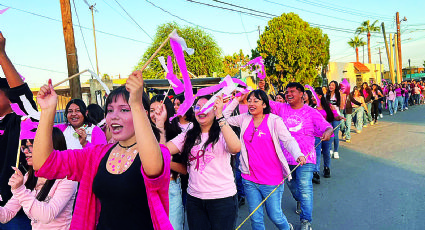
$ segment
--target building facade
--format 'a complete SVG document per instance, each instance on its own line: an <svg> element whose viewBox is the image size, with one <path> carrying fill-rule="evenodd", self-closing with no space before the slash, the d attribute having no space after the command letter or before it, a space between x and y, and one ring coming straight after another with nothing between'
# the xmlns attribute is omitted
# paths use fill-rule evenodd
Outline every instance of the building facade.
<svg viewBox="0 0 425 230"><path fill-rule="evenodd" d="M350 83L351 87L356 86L360 86L364 82L371 84L376 84L380 85L382 82L382 76L384 68L384 64L365 64L358 62L330 62L326 71L326 77L328 82L334 81L340 82L346 79Z"/></svg>

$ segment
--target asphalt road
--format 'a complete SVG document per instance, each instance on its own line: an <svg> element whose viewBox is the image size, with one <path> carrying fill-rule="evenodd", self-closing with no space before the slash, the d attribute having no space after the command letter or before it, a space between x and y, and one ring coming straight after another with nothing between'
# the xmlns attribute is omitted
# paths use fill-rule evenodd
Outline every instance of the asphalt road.
<svg viewBox="0 0 425 230"><path fill-rule="evenodd" d="M361 134L352 134L351 143L340 142L340 159L332 159L331 166L331 179L321 177L321 185L314 185L313 230L363 230L367 229L384 230L425 229L425 105L420 106L411 107L407 110L390 117L385 110L383 119L378 120L378 124L364 128ZM290 223L294 224L295 229L299 229L299 217L295 212L296 203L290 193L286 185L283 197L282 208ZM238 226L248 215L248 208L246 204L239 209ZM269 219L265 216L266 229L277 229ZM240 229L252 229L248 220Z"/></svg>

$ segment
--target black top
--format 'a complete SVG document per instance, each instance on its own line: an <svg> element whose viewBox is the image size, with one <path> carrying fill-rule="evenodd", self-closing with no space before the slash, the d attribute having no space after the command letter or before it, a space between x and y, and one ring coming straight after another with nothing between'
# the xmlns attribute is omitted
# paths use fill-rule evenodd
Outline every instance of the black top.
<svg viewBox="0 0 425 230"><path fill-rule="evenodd" d="M123 174L112 174L107 171L106 164L111 151L116 145L105 154L105 155L101 161L96 175L93 182L93 191L96 196L101 202L101 208L99 222L97 226L97 230L119 230L124 229L128 230L137 229L153 229L152 221L148 204L146 190L143 176L140 171L141 167L141 162L138 156L135 157L134 161L128 169Z"/></svg>
<svg viewBox="0 0 425 230"><path fill-rule="evenodd" d="M21 116L14 113L9 113L0 122L0 191L3 201L0 201L0 206L4 206L12 196L11 189L8 184L8 180L15 171L10 167L16 165L16 159L18 148L19 138L20 132ZM33 99L33 95L26 83L22 85L8 90L8 96L11 103L17 103L23 112L27 113L19 96L24 95L27 101L37 111L37 107ZM20 154L20 168L21 172L25 173L25 170L23 170L22 165L26 165L25 154Z"/></svg>

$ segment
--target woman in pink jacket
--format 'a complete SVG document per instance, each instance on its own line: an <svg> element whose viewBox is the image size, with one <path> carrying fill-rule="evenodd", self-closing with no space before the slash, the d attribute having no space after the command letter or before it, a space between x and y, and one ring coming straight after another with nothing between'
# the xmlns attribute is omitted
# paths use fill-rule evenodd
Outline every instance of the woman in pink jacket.
<svg viewBox="0 0 425 230"><path fill-rule="evenodd" d="M172 229L168 216L168 189L170 177L170 156L167 149L159 145L154 133L159 131L151 125L147 113L149 106L149 100L143 89L143 80L141 71L135 71L127 80L126 84L112 91L106 101L106 122L112 132L112 137L118 143L105 145L95 145L79 150L53 151L51 139L47 138L51 135L57 101L57 96L50 82L41 88L37 98L42 111L41 117L34 144L33 158L36 175L45 177L49 179L58 179L68 177L68 179L80 182L74 214L70 229L86 229L90 230L113 229L141 229Z"/></svg>
<svg viewBox="0 0 425 230"><path fill-rule="evenodd" d="M24 177L18 168L13 169L17 172L10 177L9 184L12 189L13 196L4 207L0 207L0 222L5 223L11 220L22 207L31 221L32 230L65 230L69 229L72 217L73 206L77 189L78 183L67 179L53 180L47 180L41 177L36 177L34 174L32 156L33 145L34 139L30 140L23 140L21 148L25 154L27 162L29 166L29 170ZM66 150L66 143L63 134L58 128L53 128L53 148L57 150Z"/></svg>

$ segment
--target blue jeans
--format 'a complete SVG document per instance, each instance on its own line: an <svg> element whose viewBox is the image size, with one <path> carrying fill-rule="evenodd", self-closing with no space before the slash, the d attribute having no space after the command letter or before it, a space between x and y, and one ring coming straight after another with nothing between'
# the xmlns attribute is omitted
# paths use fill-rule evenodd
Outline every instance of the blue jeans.
<svg viewBox="0 0 425 230"><path fill-rule="evenodd" d="M175 179L177 180L170 180L169 191L169 218L172 225L175 230L182 230L183 228L184 213L183 210L182 196L181 183L180 178Z"/></svg>
<svg viewBox="0 0 425 230"><path fill-rule="evenodd" d="M265 204L266 210L269 217L279 230L289 230L290 228L286 216L284 215L281 207L282 197L284 190L284 186L283 184L266 200ZM264 185L255 183L248 180L242 179L243 184L245 190L249 208L249 212L252 212L262 201L266 197L270 194L272 190L276 188L276 185ZM265 230L264 219L263 208L261 207L251 216L251 226L253 230Z"/></svg>
<svg viewBox="0 0 425 230"><path fill-rule="evenodd" d="M330 153L331 145L333 141L334 137L330 137L332 138L328 141L324 141L320 142L320 138L316 137L315 138L315 146L317 146L316 149L316 167L315 172L319 172L320 171L321 161L321 157L323 154L324 167L329 167L330 169L331 158Z"/></svg>
<svg viewBox="0 0 425 230"><path fill-rule="evenodd" d="M409 96L405 96L404 99L404 107L405 109L409 107L408 106Z"/></svg>
<svg viewBox="0 0 425 230"><path fill-rule="evenodd" d="M21 209L14 218L9 221L9 222L4 224L0 223L0 230L31 230L32 228L30 219L27 216L23 211L22 209Z"/></svg>
<svg viewBox="0 0 425 230"><path fill-rule="evenodd" d="M397 97L396 98L394 107L395 113L398 109L398 106L400 106L400 110L404 110L404 97L400 96L399 96Z"/></svg>
<svg viewBox="0 0 425 230"><path fill-rule="evenodd" d="M312 223L313 199L313 187L312 183L313 173L317 165L310 163L304 165L297 168L292 174L292 180L287 182L287 184L295 200L301 202L301 209L300 220L307 220ZM289 165L291 172L296 166L294 165Z"/></svg>
<svg viewBox="0 0 425 230"><path fill-rule="evenodd" d="M394 114L394 109L395 101L389 100L388 100L387 104L388 102L388 107L390 115Z"/></svg>
<svg viewBox="0 0 425 230"><path fill-rule="evenodd" d="M372 121L371 111L372 103L370 102L366 104L369 112L368 113L364 110L363 120L363 124L365 124L365 125Z"/></svg>
<svg viewBox="0 0 425 230"><path fill-rule="evenodd" d="M235 161L235 177L237 189L238 197L245 197L245 193L243 185L242 180L241 172L239 168L240 162L240 152L236 154Z"/></svg>
<svg viewBox="0 0 425 230"><path fill-rule="evenodd" d="M340 128L339 123L340 125L341 121L337 121L335 119L332 123L332 127L336 130L334 130L334 135L333 142L332 141L331 143L330 150L332 150L332 143L333 143L333 150L334 152L338 152L339 146L339 132ZM337 127L338 125L338 128L335 129L335 127Z"/></svg>
<svg viewBox="0 0 425 230"><path fill-rule="evenodd" d="M364 108L362 107L358 107L360 108L353 108L352 113L353 114L346 114L346 128L345 132L346 136L346 140L350 140L351 138L351 124L352 120L356 115L356 120L355 125L356 129L361 131L363 126L363 120Z"/></svg>

